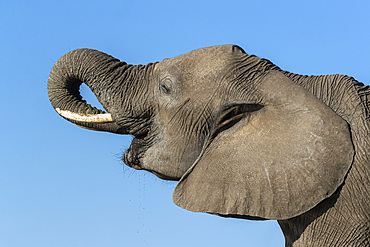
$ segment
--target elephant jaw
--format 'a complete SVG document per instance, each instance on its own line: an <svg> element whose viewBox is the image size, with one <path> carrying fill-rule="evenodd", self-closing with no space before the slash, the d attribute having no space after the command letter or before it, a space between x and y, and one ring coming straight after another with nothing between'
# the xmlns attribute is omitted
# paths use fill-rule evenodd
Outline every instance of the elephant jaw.
<svg viewBox="0 0 370 247"><path fill-rule="evenodd" d="M122 158L123 162L130 167L135 169L138 170L145 170L152 173L158 177L159 178L164 180L177 181L180 179L176 177L174 177L168 176L160 172L149 169L149 168L142 165L142 161L145 154L148 149L149 149L153 142L154 136L150 131L146 132L136 136L132 141L132 142L129 148L127 149Z"/></svg>
<svg viewBox="0 0 370 247"><path fill-rule="evenodd" d="M144 168L141 165L140 159L144 152L142 147L134 148L132 148L133 144L135 147L137 142L140 142L136 139L138 138L134 138L133 142L129 148L125 153L122 159L126 165L137 170L145 170L150 172L157 176L159 178L164 180L177 181L180 179L167 176L159 172L152 170Z"/></svg>

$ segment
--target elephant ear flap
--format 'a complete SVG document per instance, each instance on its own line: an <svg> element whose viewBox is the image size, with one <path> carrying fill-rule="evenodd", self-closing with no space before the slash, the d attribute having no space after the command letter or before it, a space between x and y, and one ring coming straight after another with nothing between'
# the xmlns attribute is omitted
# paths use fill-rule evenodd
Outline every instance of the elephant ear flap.
<svg viewBox="0 0 370 247"><path fill-rule="evenodd" d="M332 110L310 93L277 71L272 71L260 80L255 93L262 98L263 109L246 114L244 118L231 127L219 133L203 151L200 157L181 179L174 191L173 200L179 206L192 211L203 212L225 216L247 218L256 217L281 220L291 218L301 214L316 206L319 202L332 195L342 183L352 163L354 152L348 124Z"/></svg>

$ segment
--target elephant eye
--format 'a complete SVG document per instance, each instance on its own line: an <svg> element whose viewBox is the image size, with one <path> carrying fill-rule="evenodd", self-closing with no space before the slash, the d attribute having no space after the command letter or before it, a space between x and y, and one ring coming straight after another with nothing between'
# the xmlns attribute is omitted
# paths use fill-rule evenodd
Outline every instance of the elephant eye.
<svg viewBox="0 0 370 247"><path fill-rule="evenodd" d="M170 92L169 88L165 85L163 83L160 87L161 91L166 94L169 94Z"/></svg>
<svg viewBox="0 0 370 247"><path fill-rule="evenodd" d="M170 94L170 90L171 91L169 87L164 82L168 80L167 78L163 83L160 84L160 91L161 91L166 94Z"/></svg>

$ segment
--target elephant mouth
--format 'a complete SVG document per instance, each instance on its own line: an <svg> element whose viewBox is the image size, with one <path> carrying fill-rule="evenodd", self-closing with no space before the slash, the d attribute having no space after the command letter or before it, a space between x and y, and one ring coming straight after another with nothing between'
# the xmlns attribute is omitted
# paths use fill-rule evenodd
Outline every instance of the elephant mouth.
<svg viewBox="0 0 370 247"><path fill-rule="evenodd" d="M141 161L143 157L145 152L148 150L151 145L152 141L154 138L154 136L150 130L151 129L144 129L139 132L137 132L133 135L135 136L131 143L130 147L128 148L124 154L122 159L124 163L130 167L131 167L138 170L142 170Z"/></svg>
<svg viewBox="0 0 370 247"><path fill-rule="evenodd" d="M155 135L149 130L145 130L147 131L143 131L132 140L132 142L130 146L126 151L122 158L125 164L132 168L139 170L145 170L152 173L158 177L159 178L165 180L174 181L178 181L179 179L174 177L168 176L161 173L160 172L145 168L145 169L141 166L141 161L145 153L150 147L152 144L152 139L153 141Z"/></svg>

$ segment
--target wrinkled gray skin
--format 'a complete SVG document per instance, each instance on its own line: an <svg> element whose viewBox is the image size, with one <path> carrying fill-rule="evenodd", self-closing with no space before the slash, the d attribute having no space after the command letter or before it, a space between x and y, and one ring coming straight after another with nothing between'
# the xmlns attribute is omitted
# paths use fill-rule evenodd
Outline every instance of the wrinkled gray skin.
<svg viewBox="0 0 370 247"><path fill-rule="evenodd" d="M129 65L99 51L83 49L70 52L58 60L50 74L48 89L50 100L54 108L73 112L94 114L103 112L83 102L78 89L82 82L87 84L107 111L111 114L113 121L108 123L89 123L67 119L77 125L85 128L135 136L130 147L124 155L123 160L128 166L149 171L163 179L180 180L173 194L174 203L189 210L209 213L222 216L258 220L277 219L286 239L286 246L368 246L369 242L369 107L370 89L350 77L340 75L320 76L302 76L283 71L267 60L246 54L240 47L228 45L200 49L159 63L135 66Z"/></svg>

